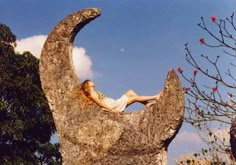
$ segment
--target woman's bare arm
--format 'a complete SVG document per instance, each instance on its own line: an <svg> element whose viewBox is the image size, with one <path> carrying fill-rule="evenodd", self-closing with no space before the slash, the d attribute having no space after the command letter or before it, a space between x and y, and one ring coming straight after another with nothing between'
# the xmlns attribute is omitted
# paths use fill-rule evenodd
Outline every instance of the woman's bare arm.
<svg viewBox="0 0 236 165"><path fill-rule="evenodd" d="M97 94L96 94L92 92L90 96L91 99L99 106L103 108L104 108L104 110L115 113L119 113L119 111L114 110L109 107L103 103L99 100Z"/></svg>

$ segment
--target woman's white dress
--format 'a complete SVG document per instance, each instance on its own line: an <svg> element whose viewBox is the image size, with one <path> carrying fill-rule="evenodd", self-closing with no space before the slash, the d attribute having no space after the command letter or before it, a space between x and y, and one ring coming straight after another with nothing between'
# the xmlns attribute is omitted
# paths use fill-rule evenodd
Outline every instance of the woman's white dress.
<svg viewBox="0 0 236 165"><path fill-rule="evenodd" d="M127 105L128 101L128 97L125 95L124 95L117 99L114 99L107 97L102 93L98 91L97 91L99 98L103 103L112 109L116 110L120 112L124 111Z"/></svg>

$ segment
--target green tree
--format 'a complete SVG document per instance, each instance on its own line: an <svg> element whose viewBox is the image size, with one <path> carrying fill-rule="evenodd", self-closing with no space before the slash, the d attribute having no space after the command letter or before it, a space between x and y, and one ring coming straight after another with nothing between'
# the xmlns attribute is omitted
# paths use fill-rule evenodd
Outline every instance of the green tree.
<svg viewBox="0 0 236 165"><path fill-rule="evenodd" d="M30 52L24 52L23 54L19 54L14 51L14 48L16 44L16 37L7 26L0 24L0 164L61 164L61 156L59 152L59 144L55 144L50 141L52 135L55 134L56 130L50 110L45 96L42 90L39 75L39 60L34 57Z"/></svg>
<svg viewBox="0 0 236 165"><path fill-rule="evenodd" d="M213 156L213 157L226 162L226 160L235 161L233 154L236 156L235 140L236 136L232 136L233 131L235 129L231 128L231 147L226 137L229 137L229 129L233 119L234 119L236 112L236 83L236 76L235 72L236 66L235 62L236 52L236 37L235 35L236 29L234 13L229 18L223 19L219 19L215 16L211 16L209 24L202 16L201 21L198 25L207 35L207 37L202 37L198 40L202 46L206 46L207 50L215 53L207 54L205 53L200 56L201 60L190 51L188 44L185 45L186 53L186 60L193 69L190 76L183 68L179 67L178 70L188 85L184 89L187 97L186 102L186 121L188 122L200 130L202 139L208 144L209 148L202 150L202 154L205 155L210 152L217 153L217 156Z"/></svg>

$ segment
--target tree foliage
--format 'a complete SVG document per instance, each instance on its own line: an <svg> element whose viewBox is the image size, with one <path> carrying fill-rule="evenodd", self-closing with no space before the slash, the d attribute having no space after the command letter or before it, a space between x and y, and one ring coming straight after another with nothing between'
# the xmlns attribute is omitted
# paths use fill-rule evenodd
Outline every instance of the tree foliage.
<svg viewBox="0 0 236 165"><path fill-rule="evenodd" d="M30 52L25 52L21 54L15 52L14 47L16 44L16 37L7 26L0 24L0 100L0 164L61 164L61 157L59 151L59 144L54 144L50 142L51 137L56 131L52 116L49 110L49 106L42 90L39 75L39 60L34 57Z"/></svg>
<svg viewBox="0 0 236 165"><path fill-rule="evenodd" d="M229 144L229 128L236 113L236 102L235 98L236 84L236 65L235 61L236 55L236 37L235 35L236 29L234 13L228 18L218 20L216 16L212 16L210 23L205 21L203 17L198 25L207 35L207 38L203 37L199 39L200 44L206 47L209 52L213 52L216 54L201 54L201 60L190 51L188 44L185 45L186 53L186 60L193 69L193 73L189 76L182 67L177 68L179 72L186 81L187 85L184 89L187 97L186 104L186 109L187 113L186 117L186 121L200 130L202 139L207 143L209 147L206 151L215 151L233 160L234 160Z"/></svg>

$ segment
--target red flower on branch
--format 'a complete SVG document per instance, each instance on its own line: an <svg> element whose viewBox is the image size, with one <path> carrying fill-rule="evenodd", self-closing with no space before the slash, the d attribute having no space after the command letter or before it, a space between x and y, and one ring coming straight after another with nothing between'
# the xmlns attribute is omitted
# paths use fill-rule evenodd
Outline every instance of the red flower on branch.
<svg viewBox="0 0 236 165"><path fill-rule="evenodd" d="M230 93L228 93L228 98L232 98L234 96Z"/></svg>
<svg viewBox="0 0 236 165"><path fill-rule="evenodd" d="M215 22L217 18L216 16L211 16L212 23L213 22Z"/></svg>
<svg viewBox="0 0 236 165"><path fill-rule="evenodd" d="M183 71L182 67L178 67L177 69L179 73L182 73Z"/></svg>
<svg viewBox="0 0 236 165"><path fill-rule="evenodd" d="M198 73L198 70L196 68L193 72L194 76Z"/></svg>
<svg viewBox="0 0 236 165"><path fill-rule="evenodd" d="M214 92L218 91L217 90L217 87L213 87L212 90Z"/></svg>
<svg viewBox="0 0 236 165"><path fill-rule="evenodd" d="M205 42L204 38L200 38L199 41L201 44Z"/></svg>
<svg viewBox="0 0 236 165"><path fill-rule="evenodd" d="M184 88L184 91L187 93L190 89L191 88L188 87Z"/></svg>

